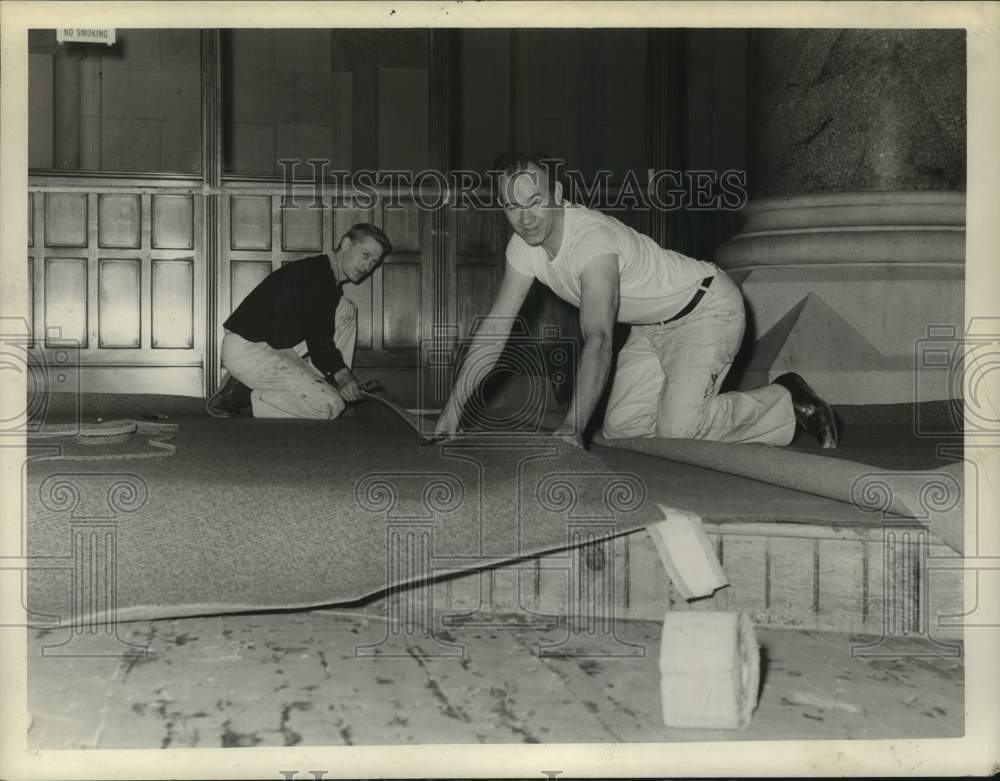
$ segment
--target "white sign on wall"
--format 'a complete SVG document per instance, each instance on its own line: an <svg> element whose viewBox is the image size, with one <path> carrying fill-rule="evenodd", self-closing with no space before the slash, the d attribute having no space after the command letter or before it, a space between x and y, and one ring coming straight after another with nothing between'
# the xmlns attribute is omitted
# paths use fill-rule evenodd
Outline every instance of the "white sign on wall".
<svg viewBox="0 0 1000 781"><path fill-rule="evenodd" d="M116 28L57 28L57 42L61 43L70 42L93 43L102 43L110 46L116 43Z"/></svg>

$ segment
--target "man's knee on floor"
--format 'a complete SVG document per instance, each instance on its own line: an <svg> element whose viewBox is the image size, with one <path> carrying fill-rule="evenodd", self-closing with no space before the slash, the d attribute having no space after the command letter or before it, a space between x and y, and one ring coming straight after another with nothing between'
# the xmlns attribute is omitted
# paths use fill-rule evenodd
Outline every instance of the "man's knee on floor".
<svg viewBox="0 0 1000 781"><path fill-rule="evenodd" d="M346 408L346 403L336 390L324 381L318 379L308 388L304 388L300 390L302 401L312 409L309 415L312 419L333 420L340 416Z"/></svg>
<svg viewBox="0 0 1000 781"><path fill-rule="evenodd" d="M324 400L325 419L332 420L340 416L346 408L346 404L338 394L337 396L327 396Z"/></svg>

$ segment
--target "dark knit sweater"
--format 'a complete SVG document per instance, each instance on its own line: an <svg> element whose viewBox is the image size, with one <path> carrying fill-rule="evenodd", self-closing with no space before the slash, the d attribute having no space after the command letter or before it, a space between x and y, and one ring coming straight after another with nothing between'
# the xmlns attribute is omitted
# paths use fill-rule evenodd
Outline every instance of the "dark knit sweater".
<svg viewBox="0 0 1000 781"><path fill-rule="evenodd" d="M343 357L334 344L335 313L342 294L331 267L329 257L324 254L291 262L271 273L253 289L224 323L225 328L252 342L264 341L276 349L291 348L305 339L312 363L328 378L346 366Z"/></svg>

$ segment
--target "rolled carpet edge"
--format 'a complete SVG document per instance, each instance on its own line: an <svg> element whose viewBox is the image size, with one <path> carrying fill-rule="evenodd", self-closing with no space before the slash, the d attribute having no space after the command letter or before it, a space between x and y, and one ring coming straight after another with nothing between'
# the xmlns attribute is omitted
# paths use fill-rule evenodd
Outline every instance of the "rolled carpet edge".
<svg viewBox="0 0 1000 781"><path fill-rule="evenodd" d="M889 514L912 519L929 527L930 532L958 553L964 553L963 479L964 461L931 470L896 471L857 462L811 454L755 443L736 444L699 440L647 437L608 439L598 435L592 441L603 447L632 451L739 476L848 503L882 517Z"/></svg>

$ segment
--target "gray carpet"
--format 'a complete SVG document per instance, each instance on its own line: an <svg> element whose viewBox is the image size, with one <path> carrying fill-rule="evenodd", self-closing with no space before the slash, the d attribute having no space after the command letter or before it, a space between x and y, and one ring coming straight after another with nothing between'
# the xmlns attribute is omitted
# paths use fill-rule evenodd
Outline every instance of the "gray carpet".
<svg viewBox="0 0 1000 781"><path fill-rule="evenodd" d="M542 436L511 435L474 437L435 447L420 447L412 429L385 408L366 402L354 415L332 422L209 419L200 400L174 397L93 395L50 400L45 423L163 415L182 427L169 441L177 450L168 458L93 462L47 461L28 463L26 504L28 570L26 604L40 617L78 620L113 603L117 621L353 602L404 582L487 566L643 527L660 518L655 501L697 511L708 521L756 520L868 525L880 523L880 508L915 516L929 504L932 530L960 551L961 518L954 488L962 479L955 465L916 472L892 444L898 425L874 434L880 415L863 430L881 449L877 467L850 460L851 447L865 456L860 436L829 459L802 442L789 449L662 440L620 441L583 453ZM148 450L143 440L100 452L128 453ZM52 455L55 444L48 441L32 452ZM919 465L933 467L925 449ZM104 582L107 601L95 602Z"/></svg>
<svg viewBox="0 0 1000 781"><path fill-rule="evenodd" d="M26 495L27 553L33 563L27 578L27 606L36 614L79 620L113 606L117 621L239 611L303 607L358 600L400 583L511 560L642 527L662 517L637 477L611 469L598 457L542 436L477 437L446 445L420 447L413 431L387 409L374 404L359 405L355 415L332 422L237 419L217 420L163 398L156 403L102 403L102 413L138 417L145 411L168 412L181 429L171 440L177 451L168 459L28 462ZM57 422L61 411L53 409L49 422ZM80 414L86 419L96 411L85 407Z"/></svg>

